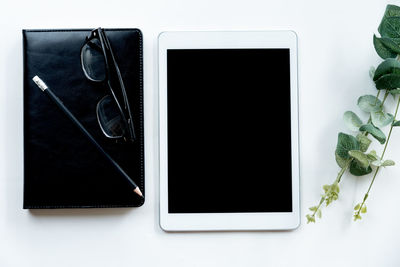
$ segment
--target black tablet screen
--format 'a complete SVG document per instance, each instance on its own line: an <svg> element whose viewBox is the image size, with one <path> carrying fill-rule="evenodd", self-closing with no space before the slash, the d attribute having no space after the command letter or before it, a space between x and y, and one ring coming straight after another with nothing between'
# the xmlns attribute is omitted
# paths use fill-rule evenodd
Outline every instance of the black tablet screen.
<svg viewBox="0 0 400 267"><path fill-rule="evenodd" d="M168 129L168 213L277 212L292 212L291 155L290 92L290 61L289 49L175 49L167 51Z"/></svg>

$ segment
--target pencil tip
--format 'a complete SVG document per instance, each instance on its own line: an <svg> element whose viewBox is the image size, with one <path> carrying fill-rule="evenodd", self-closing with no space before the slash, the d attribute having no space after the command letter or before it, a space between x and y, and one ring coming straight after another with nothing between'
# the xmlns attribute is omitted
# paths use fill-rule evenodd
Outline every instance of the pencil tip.
<svg viewBox="0 0 400 267"><path fill-rule="evenodd" d="M143 195L140 189L138 188L140 187L136 187L133 191L137 194L143 198Z"/></svg>

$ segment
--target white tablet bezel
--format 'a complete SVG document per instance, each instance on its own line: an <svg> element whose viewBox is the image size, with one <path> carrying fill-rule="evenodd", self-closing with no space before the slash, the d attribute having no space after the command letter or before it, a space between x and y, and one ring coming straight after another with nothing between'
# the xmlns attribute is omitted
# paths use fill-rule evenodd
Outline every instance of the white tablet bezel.
<svg viewBox="0 0 400 267"><path fill-rule="evenodd" d="M267 31L239 32L234 31L230 32L163 32L158 36L159 86L159 150L160 156L159 160L160 190L160 227L166 231L207 231L230 230L285 230L298 228L300 222L299 177L299 148L298 125L298 91L297 68L297 35L292 31ZM168 161L167 84L167 49L217 49L241 48L290 48L291 119L292 163L292 188L293 212L228 213L196 213L174 214L168 213Z"/></svg>

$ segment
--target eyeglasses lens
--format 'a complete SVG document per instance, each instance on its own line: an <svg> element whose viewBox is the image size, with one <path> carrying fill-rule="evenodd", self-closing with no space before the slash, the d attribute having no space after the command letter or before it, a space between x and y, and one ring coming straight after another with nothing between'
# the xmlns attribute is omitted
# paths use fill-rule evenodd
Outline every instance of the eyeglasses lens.
<svg viewBox="0 0 400 267"><path fill-rule="evenodd" d="M97 106L97 114L100 125L103 131L107 136L115 138L124 136L125 130L124 124L118 107L115 101L111 96L107 95L107 96L100 100Z"/></svg>
<svg viewBox="0 0 400 267"><path fill-rule="evenodd" d="M81 55L82 65L85 72L87 76L91 79L95 81L104 81L106 78L106 65L105 60L100 41L96 38L86 43L82 49Z"/></svg>

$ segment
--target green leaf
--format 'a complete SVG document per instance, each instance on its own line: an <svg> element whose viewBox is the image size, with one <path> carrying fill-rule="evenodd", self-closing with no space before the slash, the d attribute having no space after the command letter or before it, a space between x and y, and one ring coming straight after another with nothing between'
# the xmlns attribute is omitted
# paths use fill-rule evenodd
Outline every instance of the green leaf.
<svg viewBox="0 0 400 267"><path fill-rule="evenodd" d="M397 16L395 16L387 17L382 20L378 30L382 37L397 38L399 38L400 36L400 17L397 13Z"/></svg>
<svg viewBox="0 0 400 267"><path fill-rule="evenodd" d="M323 189L326 194L330 189L330 185L323 185Z"/></svg>
<svg viewBox="0 0 400 267"><path fill-rule="evenodd" d="M375 150L371 150L367 155L367 156L370 161L374 161L379 159L379 157L377 155Z"/></svg>
<svg viewBox="0 0 400 267"><path fill-rule="evenodd" d="M374 35L373 40L374 47L378 55L383 59L391 58L395 58L397 55L397 53L385 46L381 38L379 38Z"/></svg>
<svg viewBox="0 0 400 267"><path fill-rule="evenodd" d="M361 120L354 112L350 111L346 111L343 116L343 119L345 124L348 128L349 130L354 131L358 131L361 125L363 124Z"/></svg>
<svg viewBox="0 0 400 267"><path fill-rule="evenodd" d="M367 212L367 208L364 204L363 207L361 209L361 213L365 214Z"/></svg>
<svg viewBox="0 0 400 267"><path fill-rule="evenodd" d="M317 210L317 207L315 206L311 207L310 206L309 210L314 212L315 211Z"/></svg>
<svg viewBox="0 0 400 267"><path fill-rule="evenodd" d="M373 161L372 160L371 165L378 167L382 166L383 163L381 159L377 159Z"/></svg>
<svg viewBox="0 0 400 267"><path fill-rule="evenodd" d="M383 167L390 166L394 166L395 164L396 163L392 160L385 160L382 164Z"/></svg>
<svg viewBox="0 0 400 267"><path fill-rule="evenodd" d="M393 126L395 127L400 126L400 121L394 121L392 125Z"/></svg>
<svg viewBox="0 0 400 267"><path fill-rule="evenodd" d="M399 7L395 5L388 4L386 7L386 9L383 17L382 20L388 17L399 16L400 16L400 7Z"/></svg>
<svg viewBox="0 0 400 267"><path fill-rule="evenodd" d="M359 210L361 205L359 204L358 204L354 207L354 210L357 210L355 211Z"/></svg>
<svg viewBox="0 0 400 267"><path fill-rule="evenodd" d="M362 152L366 152L368 150L369 146L371 143L372 142L368 137L361 133L360 133L356 136L356 140L357 139L359 143L360 149Z"/></svg>
<svg viewBox="0 0 400 267"><path fill-rule="evenodd" d="M320 209L318 209L316 213L317 217L320 218L322 217L322 213Z"/></svg>
<svg viewBox="0 0 400 267"><path fill-rule="evenodd" d="M343 133L339 133L338 136L338 140L336 149L335 153L340 157L344 159L348 159L351 157L348 155L348 151L353 150L359 150L359 144L357 140L354 136Z"/></svg>
<svg viewBox="0 0 400 267"><path fill-rule="evenodd" d="M372 122L376 127L383 127L392 123L392 122L394 118L392 114L386 113L382 110L378 110L380 111L371 112L371 116Z"/></svg>
<svg viewBox="0 0 400 267"><path fill-rule="evenodd" d="M394 38L390 38L382 37L380 40L386 48L392 51L397 54L400 54L400 47L394 40Z"/></svg>
<svg viewBox="0 0 400 267"><path fill-rule="evenodd" d="M336 182L331 185L332 191L336 193L337 194L339 194L340 190L339 186L337 182Z"/></svg>
<svg viewBox="0 0 400 267"><path fill-rule="evenodd" d="M362 218L359 214L355 214L354 217L354 221L361 220Z"/></svg>
<svg viewBox="0 0 400 267"><path fill-rule="evenodd" d="M400 89L394 89L389 91L394 98L396 96L394 95L400 94Z"/></svg>
<svg viewBox="0 0 400 267"><path fill-rule="evenodd" d="M396 74L400 74L400 62L397 60L392 58L388 58L379 65L376 70L374 74L373 79L375 81L385 74L395 73Z"/></svg>
<svg viewBox="0 0 400 267"><path fill-rule="evenodd" d="M364 125L362 125L359 130L361 131L365 131L369 133L370 134L382 144L384 144L386 140L386 136L385 135L381 130L370 123Z"/></svg>
<svg viewBox="0 0 400 267"><path fill-rule="evenodd" d="M371 165L373 165L377 167L383 166L381 167L394 166L395 164L396 163L392 160L384 160L384 161L379 158L371 162Z"/></svg>
<svg viewBox="0 0 400 267"><path fill-rule="evenodd" d="M335 154L335 159L339 167L341 168L345 167L345 166L347 162L347 160L340 157L337 153L336 151Z"/></svg>
<svg viewBox="0 0 400 267"><path fill-rule="evenodd" d="M307 220L307 224L308 223L312 222L315 223L315 217L312 216L308 214L306 216Z"/></svg>
<svg viewBox="0 0 400 267"><path fill-rule="evenodd" d="M382 102L379 99L372 95L365 95L358 98L357 104L360 109L365 112L372 112L377 111L381 109Z"/></svg>
<svg viewBox="0 0 400 267"><path fill-rule="evenodd" d="M375 72L376 70L374 66L371 66L369 70L369 75L372 80L375 75Z"/></svg>
<svg viewBox="0 0 400 267"><path fill-rule="evenodd" d="M400 88L400 74L385 74L375 81L376 88L379 89L383 89L390 90Z"/></svg>
<svg viewBox="0 0 400 267"><path fill-rule="evenodd" d="M400 16L400 7L399 7L395 5L390 5L390 4L386 6L386 9L383 17L381 21L381 23L382 25L382 21L390 17ZM382 32L381 25L379 25L378 30L378 32L382 34Z"/></svg>
<svg viewBox="0 0 400 267"><path fill-rule="evenodd" d="M395 43L396 43L396 45L400 47L400 37L398 38L388 38ZM383 38L385 38L384 36Z"/></svg>
<svg viewBox="0 0 400 267"><path fill-rule="evenodd" d="M348 152L350 156L354 158L359 164L359 166L364 167L362 168L367 169L369 166L369 161L367 155L366 155L362 152L359 150L352 150Z"/></svg>
<svg viewBox="0 0 400 267"><path fill-rule="evenodd" d="M372 172L372 168L370 166L367 168L366 169L360 166L358 162L353 160L350 165L349 172L350 170L350 173L356 176L361 176L366 175Z"/></svg>

